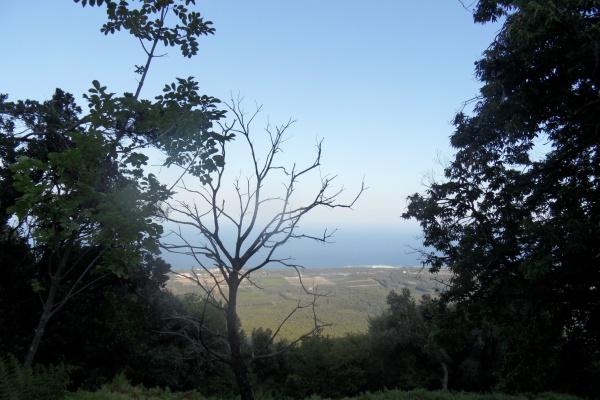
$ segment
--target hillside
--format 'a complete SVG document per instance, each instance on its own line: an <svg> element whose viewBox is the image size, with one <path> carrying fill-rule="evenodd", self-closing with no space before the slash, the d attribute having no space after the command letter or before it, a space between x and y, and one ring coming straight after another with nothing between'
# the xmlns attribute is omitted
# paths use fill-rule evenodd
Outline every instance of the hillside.
<svg viewBox="0 0 600 400"><path fill-rule="evenodd" d="M435 281L446 280L450 277L444 274L432 275L420 267L367 266L363 267L329 268L304 270L301 278L306 288L325 296L318 299L316 310L318 322L332 325L324 330L324 334L337 337L352 333L367 332L369 316L380 313L386 306L386 295L393 290L397 291L406 286L417 300L426 293L433 296L444 285ZM253 285L247 283L240 289L238 309L243 328L248 332L260 327L275 330L280 322L299 304L307 304L312 298L303 293L299 277L292 269L264 269L251 277ZM294 314L282 329L281 334L282 338L291 338L310 329L313 319L312 308L308 307ZM191 280L172 273L167 288L176 294L191 293L201 293L200 288ZM201 281L209 279L208 274L199 274ZM190 276L189 270L177 272Z"/></svg>

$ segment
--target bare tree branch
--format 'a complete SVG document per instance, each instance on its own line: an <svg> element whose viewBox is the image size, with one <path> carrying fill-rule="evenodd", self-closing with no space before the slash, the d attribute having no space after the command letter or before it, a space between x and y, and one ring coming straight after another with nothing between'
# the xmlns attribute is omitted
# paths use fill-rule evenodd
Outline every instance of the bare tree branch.
<svg viewBox="0 0 600 400"><path fill-rule="evenodd" d="M205 294L205 308L209 304L222 312L228 329L225 335L203 326L205 320L177 317L181 321L195 327L197 334L188 340L204 348L213 358L228 362L232 367L240 385L249 384L248 365L254 361L280 354L309 336L319 332L330 324L321 323L317 317L317 302L328 293L318 293L318 289L304 285L301 272L303 268L291 259L278 257L278 251L291 240L304 239L328 243L336 230L326 230L321 234L299 232L298 224L310 212L319 208L352 208L366 188L363 182L356 194L347 202L340 201L344 188L334 190L333 184L335 176L323 177L311 196L296 206L299 181L320 170L323 140L317 142L315 158L305 166L280 164L283 143L287 140L287 130L296 122L290 119L281 126L267 126L268 143L264 152L260 150L251 133L251 124L262 109L259 105L255 112L247 114L241 108L240 96L226 104L233 121L220 123L222 130L240 137L247 150L251 170L249 176L237 176L233 180L231 189L235 200L230 203L224 185L227 162L219 166L208 183L192 187L181 178L177 188L194 200L172 201L167 207L163 219L178 226L162 244L163 249L175 253L188 255L194 260L201 276L192 268L191 274L176 273L194 282ZM238 291L243 282L260 289L251 278L251 274L269 265L278 265L295 270L299 278L301 293L310 296L309 300L299 299L296 305L279 323L265 345L249 356L242 351L243 340L241 336L237 311ZM295 315L303 310L310 310L312 317L311 326L297 338L278 350L269 350L281 333L282 328ZM220 345L226 337L230 354L226 356L211 346ZM280 192L274 194L268 184L279 179L283 180ZM183 234L183 227L194 230L201 239ZM228 144L224 141L220 145L224 155ZM302 195L306 195L307 190L303 188Z"/></svg>

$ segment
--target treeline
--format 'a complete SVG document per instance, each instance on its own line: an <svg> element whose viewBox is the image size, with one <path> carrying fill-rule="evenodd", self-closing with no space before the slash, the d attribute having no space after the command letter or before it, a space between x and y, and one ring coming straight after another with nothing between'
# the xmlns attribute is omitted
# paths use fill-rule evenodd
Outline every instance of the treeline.
<svg viewBox="0 0 600 400"><path fill-rule="evenodd" d="M274 254L289 238L308 238L295 230L303 215L316 207L350 208L365 189L364 183L352 199L339 203L330 178L324 178L311 203L297 207L290 201L300 177L320 166L321 147L306 168L285 173L282 197L262 193L267 174L289 171L275 162L291 121L271 131L271 146L261 159L254 150L248 121L237 100L222 108L219 100L199 93L199 84L192 78L178 78L151 101L139 97L158 45L177 48L185 58L198 53L198 38L215 33L211 23L187 8L194 0L145 0L134 3L106 0L74 0L85 6L104 7L108 17L101 29L107 35L124 29L140 41L147 57L135 72L141 76L134 90L117 95L95 80L84 98L88 111L85 115L72 94L58 88L49 101L13 100L0 93L0 326L1 386L5 392L26 382L61 380L68 373L70 389L100 387L119 373L140 384L252 400L258 392L277 398L312 396L341 397L384 388L489 391L536 393L552 391L600 399L600 168L600 4L594 0L480 1L473 5L474 20L480 23L502 21L502 28L475 68L482 86L472 113L457 112L450 144L457 150L440 181L430 181L424 192L410 196L404 218L417 220L423 231L423 261L433 272L448 271L452 277L438 299L426 296L417 304L408 291L390 292L386 311L371 317L368 333L327 338L326 323L315 318L297 342L281 341L272 330L244 331L238 319L238 290L259 269L271 263L300 268ZM163 289L169 267L158 255L160 248L195 255L199 268L219 270L207 284L197 281L204 294L177 297ZM225 209L222 195L225 145L236 136L247 143L255 171L247 190L235 185L242 215ZM162 151L166 167L174 164L194 177L195 189L179 186L209 208L204 211L172 197L177 182L163 184L145 170L148 149ZM205 242L197 243L175 231L175 242L164 241L163 221L196 227ZM280 201L272 221L260 228L254 223L266 199ZM323 297L305 288L314 301L298 304L284 319L303 309L315 310ZM220 228L225 220L237 227L237 238L226 244ZM326 233L309 239L326 242L331 237ZM258 263L248 263L257 254Z"/></svg>
<svg viewBox="0 0 600 400"><path fill-rule="evenodd" d="M256 360L250 370L256 392L274 398L302 399L314 394L326 398L338 398L389 389L418 389L484 392L498 390L516 392L510 381L520 372L516 369L506 373L504 364L511 344L501 339L499 327L477 325L458 309L441 305L437 300L426 295L417 303L406 288L399 293L390 292L385 312L370 318L368 332L332 338L324 331L306 338L286 351L288 341L270 342L272 331L259 329L244 333L244 353L257 355L276 353L274 357ZM202 339L218 341L225 328L224 316L214 310L197 294L176 296L163 289L170 266L159 259L149 259L137 268L131 279L122 279L112 275L99 280L89 276L87 283L91 286L55 316L38 351L37 363L42 365L61 364L74 367L69 372L69 389L97 390L121 373L135 385L169 388L173 391L194 391L206 397L233 398L237 393L235 378L228 365L212 361L200 342L199 323L215 335ZM37 323L39 298L30 288L30 283L21 272L28 267L27 247L24 243L19 248L3 241L4 278L0 287L0 354L12 354L21 360L26 354L30 335ZM563 354L563 363L548 366L543 388L531 381L530 390L566 392L586 396L597 394L593 370L569 363L569 354ZM579 371L575 379L572 370Z"/></svg>

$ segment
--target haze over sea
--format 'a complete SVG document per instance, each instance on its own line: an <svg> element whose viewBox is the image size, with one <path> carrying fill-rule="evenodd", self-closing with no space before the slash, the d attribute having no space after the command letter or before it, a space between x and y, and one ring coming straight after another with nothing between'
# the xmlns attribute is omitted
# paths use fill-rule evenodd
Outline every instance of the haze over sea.
<svg viewBox="0 0 600 400"><path fill-rule="evenodd" d="M414 231L403 231L400 223L399 226L385 229L363 228L358 227L336 231L332 239L333 243L326 244L314 242L306 239L289 242L277 252L276 256L283 258L291 257L295 263L308 268L339 268L349 266L383 265L388 266L420 266L419 256L414 249L421 247ZM163 252L163 257L176 269L189 269L196 264L191 257ZM281 264L274 263L268 267L281 268ZM378 240L373 240L374 236Z"/></svg>

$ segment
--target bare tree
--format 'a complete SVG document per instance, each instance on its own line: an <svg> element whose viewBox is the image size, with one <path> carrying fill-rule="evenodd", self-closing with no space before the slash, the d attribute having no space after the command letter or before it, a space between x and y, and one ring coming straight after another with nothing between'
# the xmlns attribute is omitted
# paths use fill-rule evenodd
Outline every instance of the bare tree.
<svg viewBox="0 0 600 400"><path fill-rule="evenodd" d="M311 300L300 301L272 333L265 347L251 354L243 354L243 344L237 311L239 287L244 282L259 287L251 280L251 274L269 265L277 265L294 269L301 281L301 267L291 258L281 258L276 251L293 239L307 239L325 243L330 241L333 232L327 231L317 236L299 233L298 224L303 217L317 208L351 208L365 189L364 183L348 204L337 201L344 189L335 190L331 185L335 177L320 178L320 185L308 200L299 200L304 205L295 205L299 179L319 172L321 157L321 142L317 143L316 157L306 168L300 168L295 164L288 168L278 163L287 129L295 122L291 120L273 129L270 125L265 129L270 140L266 153L261 157L251 136L250 125L260 111L260 107L251 115L245 114L240 107L241 98L227 104L233 122L220 124L224 137L237 136L247 147L252 168L251 176L242 179L238 177L233 180L233 204L226 203L225 173L227 156L225 140L221 145L224 161L210 180L193 187L187 186L182 178L177 184L182 192L193 197L191 201L175 201L167 205L165 219L178 225L179 229L170 234L177 239L170 243L162 243L168 251L192 256L197 265L188 276L203 290L206 297L205 307L214 307L224 314L226 325L225 332L210 331L201 319L186 319L197 327L194 337L188 336L204 348L209 361L217 360L229 364L234 372L242 400L253 399L254 395L248 370L253 361L279 354L306 337L322 329L325 325L319 322L315 313L315 302L323 295L302 284L302 289ZM313 323L302 335L274 353L265 350L273 343L286 321L303 308L313 309ZM274 178L283 180L279 194L273 196L268 183L273 183ZM191 228L201 235L201 240L197 242L183 232ZM227 225L236 233L228 239Z"/></svg>

